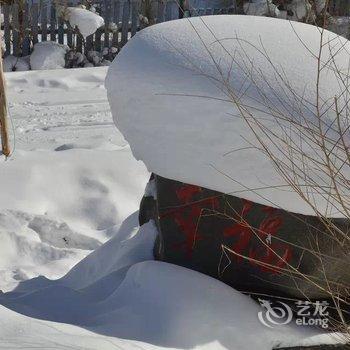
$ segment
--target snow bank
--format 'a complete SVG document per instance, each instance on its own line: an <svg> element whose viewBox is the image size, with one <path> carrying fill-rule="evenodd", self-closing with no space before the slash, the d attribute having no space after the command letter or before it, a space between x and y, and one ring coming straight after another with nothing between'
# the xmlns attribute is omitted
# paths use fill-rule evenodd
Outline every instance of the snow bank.
<svg viewBox="0 0 350 350"><path fill-rule="evenodd" d="M97 14L91 11L82 8L76 7L68 7L66 15L67 19L72 27L77 27L82 35L86 37L95 33L97 29L104 25L104 19Z"/></svg>
<svg viewBox="0 0 350 350"><path fill-rule="evenodd" d="M31 69L29 61L29 57L17 57L10 55L9 55L4 58L3 63L3 68L5 72L20 71L27 71Z"/></svg>
<svg viewBox="0 0 350 350"><path fill-rule="evenodd" d="M152 250L156 234L155 223L150 222L137 229L135 223L137 215L133 214L124 222L119 232L108 242L82 261L60 280L52 281L39 278L24 282L13 292L0 295L0 304L31 318L12 313L0 307L0 316L6 317L7 322L0 327L1 349L4 344L20 344L24 341L46 348L54 338L58 349L60 345L84 345L94 332L94 344L104 344L103 349L131 349L135 347L150 349L195 349L269 350L276 345L299 344L316 344L320 342L320 333L310 328L291 326L282 326L271 329L261 324L258 318L259 306L249 298L215 279L181 267L161 262L152 261ZM16 337L11 337L11 333L23 324L23 320L27 320L27 327ZM321 335L323 342L335 342L330 335ZM61 333L60 339L55 338L57 328ZM66 324L61 326L51 322L60 322ZM35 332L28 332L28 328L35 329ZM35 318L46 321L38 322ZM107 339L111 343L106 346ZM77 335L72 339L71 334Z"/></svg>
<svg viewBox="0 0 350 350"><path fill-rule="evenodd" d="M179 20L152 26L138 33L126 46L113 62L106 80L108 95L115 123L130 144L135 157L144 161L149 170L162 176L202 186L299 213L314 215L314 211L286 183L269 158L255 148L260 146L247 123L251 115L258 119L262 126L277 135L284 135L291 124L276 123L272 115L287 116L298 121L304 116L312 129L316 124L314 103L316 99L317 55L319 50L320 30L314 26L269 18L245 16L210 16ZM334 122L335 114L328 102L343 94L334 68L346 70L348 66L350 42L326 30L323 39L335 45L325 45L322 60L330 65L322 70L320 81L320 99L325 102L322 107L325 128ZM312 193L311 197L320 212L328 216L342 216L330 202L329 197ZM320 191L330 181L311 161L306 164L310 178L318 184ZM276 154L287 162L286 168L291 168L291 159L280 153L284 150L282 146L273 146L262 130L258 135ZM303 148L312 160L320 158L317 147L301 140ZM243 112L227 96L235 96ZM349 195L349 189L342 189L345 197ZM329 59L335 51L334 63ZM350 170L343 167L344 172L348 175ZM339 100L339 109L345 102ZM301 142L297 136L295 142ZM284 170L290 175L291 170Z"/></svg>
<svg viewBox="0 0 350 350"><path fill-rule="evenodd" d="M49 42L41 42L34 45L34 50L30 57L30 65L33 70L38 70L57 69L65 67L65 55L68 49L66 46L53 42L47 41Z"/></svg>

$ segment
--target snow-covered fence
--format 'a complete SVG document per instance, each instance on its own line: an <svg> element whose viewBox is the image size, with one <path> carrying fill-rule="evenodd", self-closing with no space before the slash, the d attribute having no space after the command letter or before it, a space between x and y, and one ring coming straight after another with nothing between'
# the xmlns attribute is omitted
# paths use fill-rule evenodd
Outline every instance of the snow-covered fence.
<svg viewBox="0 0 350 350"><path fill-rule="evenodd" d="M119 49L141 28L142 24L139 17L141 5L141 0L108 0L96 3L105 21L105 26L100 28L93 34L84 39L75 28L70 27L63 19L58 16L54 6L50 6L44 2L39 3L27 4L21 10L18 4L5 5L1 8L4 16L4 22L2 28L4 32L5 56L12 54L16 56L25 56L30 54L35 43L42 41L53 41L61 44L65 44L75 49L80 52L87 52L91 50L101 51L105 47L115 47ZM155 2L156 7L154 23L162 22L171 19L178 18L178 11L174 11L175 0L170 0L165 3L161 0Z"/></svg>

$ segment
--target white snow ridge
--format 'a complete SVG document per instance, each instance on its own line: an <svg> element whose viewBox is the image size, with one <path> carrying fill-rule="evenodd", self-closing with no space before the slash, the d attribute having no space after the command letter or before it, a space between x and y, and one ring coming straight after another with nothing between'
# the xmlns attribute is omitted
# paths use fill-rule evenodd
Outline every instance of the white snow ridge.
<svg viewBox="0 0 350 350"><path fill-rule="evenodd" d="M286 182L276 170L271 159L262 152L257 150L261 147L247 122L254 117L270 134L259 133L260 139L282 159L288 162L280 151L284 149L275 146L269 139L269 135L282 136L291 125L282 121L287 115L299 122L301 116L307 120L310 128L317 124L315 107L317 72L317 57L321 35L318 28L310 25L263 17L221 15L172 21L149 27L137 34L115 59L108 73L106 84L115 123L130 144L135 157L144 161L148 169L164 177L202 186L294 212L315 215L315 211ZM349 63L350 42L326 30L324 34L324 41L333 45L325 45L321 61L330 62L322 71L320 78L320 100L325 101L321 107L325 114L325 129L330 131L336 117L335 110L328 108L336 96L342 96L344 87L339 85L338 71L346 71ZM342 216L326 194L315 193L312 197L319 212L330 217ZM307 165L309 178L321 188L331 181L310 161ZM318 149L302 138L300 147L313 159L319 159ZM289 164L285 166L288 177L292 177L293 166ZM350 195L349 188L344 188L344 197ZM277 124L275 115L283 115ZM349 175L350 166L342 171ZM299 143L298 134L293 142Z"/></svg>

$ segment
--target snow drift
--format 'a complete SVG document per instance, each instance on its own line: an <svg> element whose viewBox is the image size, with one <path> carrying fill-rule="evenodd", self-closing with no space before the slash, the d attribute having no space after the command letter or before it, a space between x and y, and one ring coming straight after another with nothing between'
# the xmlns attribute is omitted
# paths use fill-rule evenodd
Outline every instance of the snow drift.
<svg viewBox="0 0 350 350"><path fill-rule="evenodd" d="M282 135L291 124L277 123L272 115L287 116L300 122L302 115L312 129L316 124L314 102L316 98L317 58L321 36L318 27L269 18L242 16L209 16L168 22L150 27L138 33L126 46L113 62L106 80L108 95L115 123L130 144L135 157L144 161L149 170L168 178L198 185L295 212L314 215L314 210L301 199L287 184L270 159L257 149L261 147L247 122L251 116L260 122L264 129L276 135ZM330 32L324 31L324 51L321 62L328 62L320 77L320 95L325 128L331 134L333 128L327 128L335 120L335 111L329 105L336 95L343 96L337 72L348 68L350 43ZM331 217L342 216L327 198L314 192L311 197L320 212ZM311 163L306 165L312 179L321 188L330 181ZM317 159L321 155L304 140L297 140L310 159ZM260 138L267 144L271 144L267 136L258 132ZM274 152L282 152L282 147L274 147ZM343 189L345 197L349 195L348 189ZM349 168L344 166L343 171L349 174ZM339 101L341 110L345 101Z"/></svg>
<svg viewBox="0 0 350 350"><path fill-rule="evenodd" d="M44 70L64 68L65 66L65 57L67 50L68 52L68 47L54 42L46 41L48 42L41 42L34 45L34 50L30 57L30 65L33 70Z"/></svg>
<svg viewBox="0 0 350 350"><path fill-rule="evenodd" d="M256 349L271 350L272 346L294 344L316 344L321 341L333 343L336 339L321 333L313 329L289 325L270 329L261 324L257 317L260 307L248 297L241 294L223 283L194 271L166 263L151 261L156 229L152 220L138 229L137 224L137 212L126 220L113 238L79 263L63 278L53 281L41 277L23 282L12 292L0 295L0 304L8 308L31 318L14 314L0 307L0 320L4 317L9 321L0 328L0 338L5 340L5 344L17 344L26 341L46 348L55 337L52 333L57 329L61 329L61 338L57 340L54 348L58 348L60 344L80 345L90 349L85 343L93 333L95 344L105 344L109 339L111 343L103 349L131 349L135 347L151 349L175 348L180 349L222 349L245 350ZM26 332L13 340L10 333L24 320L28 321L28 327L37 330L28 336ZM77 333L75 340L70 339L71 333ZM60 325L51 322L60 322L66 325ZM254 337L249 335L254 328ZM45 320L38 322L35 318Z"/></svg>
<svg viewBox="0 0 350 350"><path fill-rule="evenodd" d="M7 161L0 156L0 181L1 185L0 206L0 290L10 291L22 281L41 275L54 279L61 277L93 250L100 246L116 233L125 218L138 209L149 175L144 165L133 158L129 147L121 134L113 125L104 86L107 69L102 68L72 69L67 77L67 71L62 69L6 73L10 116L14 127L9 130L15 132L13 154Z"/></svg>

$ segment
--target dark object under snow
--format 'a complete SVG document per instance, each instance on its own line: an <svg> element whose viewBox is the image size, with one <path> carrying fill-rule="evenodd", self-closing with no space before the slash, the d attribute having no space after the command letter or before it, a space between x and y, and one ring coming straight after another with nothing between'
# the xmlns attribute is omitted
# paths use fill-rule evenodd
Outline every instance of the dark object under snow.
<svg viewBox="0 0 350 350"><path fill-rule="evenodd" d="M183 266L211 276L257 299L269 296L286 299L293 308L294 301L309 299L313 301L329 299L329 295L317 286L326 284L324 276L334 281L342 281L345 285L349 285L349 261L334 243L334 239L326 234L324 225L317 217L298 214L259 204L237 197L206 189L201 187L167 179L153 174L150 181L154 181L155 194L143 197L140 210L140 225L151 219L155 220L159 233L155 247L155 255L156 259ZM349 222L343 219L332 219L333 223L343 232L349 232ZM322 254L313 254L316 246ZM307 279L300 274L306 275Z"/></svg>

